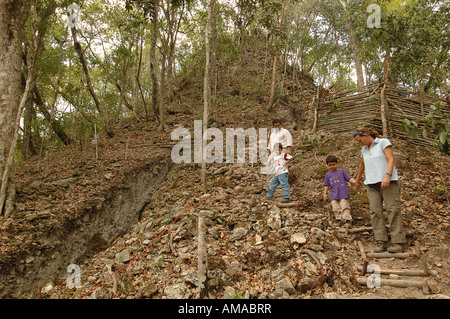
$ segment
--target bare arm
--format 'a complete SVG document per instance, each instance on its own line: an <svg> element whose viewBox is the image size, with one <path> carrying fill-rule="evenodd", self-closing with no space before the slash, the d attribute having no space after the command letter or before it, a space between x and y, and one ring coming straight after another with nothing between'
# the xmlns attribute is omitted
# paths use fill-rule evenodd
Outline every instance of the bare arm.
<svg viewBox="0 0 450 319"><path fill-rule="evenodd" d="M393 150L392 146L388 146L384 149L384 153L386 157L387 161L388 164L386 173L392 174L392 172L394 168L394 159ZM389 187L390 183L390 176L386 174L383 179L381 185L381 189L385 189Z"/></svg>
<svg viewBox="0 0 450 319"><path fill-rule="evenodd" d="M356 180L353 178L351 178L347 181L349 182L355 186L356 186Z"/></svg>
<svg viewBox="0 0 450 319"><path fill-rule="evenodd" d="M365 170L364 160L362 159L361 159L356 179L355 187L360 187L362 185L360 180L361 180L362 175Z"/></svg>
<svg viewBox="0 0 450 319"><path fill-rule="evenodd" d="M294 158L295 157L291 157L290 159L285 162L284 166L287 167L287 166Z"/></svg>
<svg viewBox="0 0 450 319"><path fill-rule="evenodd" d="M327 199L327 195L329 188L329 186L324 186L323 196L323 200L326 201Z"/></svg>

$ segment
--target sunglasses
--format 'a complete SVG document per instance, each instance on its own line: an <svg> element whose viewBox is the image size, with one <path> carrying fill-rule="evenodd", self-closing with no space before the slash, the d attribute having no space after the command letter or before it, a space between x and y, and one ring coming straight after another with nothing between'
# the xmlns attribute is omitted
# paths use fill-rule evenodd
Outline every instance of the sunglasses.
<svg viewBox="0 0 450 319"><path fill-rule="evenodd" d="M364 136L368 134L365 132L364 132L357 131L353 133L353 137L358 136Z"/></svg>

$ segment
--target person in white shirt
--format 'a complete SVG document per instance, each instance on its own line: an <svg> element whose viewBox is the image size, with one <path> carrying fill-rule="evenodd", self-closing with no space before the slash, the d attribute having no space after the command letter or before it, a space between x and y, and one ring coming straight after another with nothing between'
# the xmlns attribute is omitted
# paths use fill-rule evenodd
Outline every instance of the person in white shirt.
<svg viewBox="0 0 450 319"><path fill-rule="evenodd" d="M283 151L288 154L292 155L292 151L293 141L291 133L286 129L282 127L281 120L275 118L272 122L273 128L269 139L268 150L268 155L274 152L274 148L277 143L281 143L283 147Z"/></svg>
<svg viewBox="0 0 450 319"><path fill-rule="evenodd" d="M290 154L283 152L283 147L281 143L277 143L275 146L275 150L276 154L273 158L274 169L275 171L275 175L272 179L269 185L269 189L266 195L266 199L271 199L278 185L282 184L281 185L283 192L283 199L281 202L285 203L289 202L290 198L290 191L288 179L288 172L287 165L294 159Z"/></svg>
<svg viewBox="0 0 450 319"><path fill-rule="evenodd" d="M382 252L386 250L392 253L404 252L406 242L401 213L400 190L398 182L399 176L394 164L394 157L392 145L388 139L379 137L376 130L360 127L353 134L354 140L363 145L361 152L361 159L356 179L356 188L361 186L360 178L365 171L365 182L371 213L371 221L375 240L379 243L373 252ZM385 226L385 219L383 213L383 201L386 208L387 217L389 222L389 232L391 241L394 246L387 248L388 238L388 233Z"/></svg>

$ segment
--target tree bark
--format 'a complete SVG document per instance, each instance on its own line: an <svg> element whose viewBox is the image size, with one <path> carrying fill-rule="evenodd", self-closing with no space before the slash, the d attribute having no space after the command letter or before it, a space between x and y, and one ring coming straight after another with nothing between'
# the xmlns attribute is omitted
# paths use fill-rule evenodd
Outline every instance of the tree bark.
<svg viewBox="0 0 450 319"><path fill-rule="evenodd" d="M23 120L23 125L22 146L21 150L22 154L22 159L25 160L29 159L30 156L36 153L33 145L32 132L32 127L33 119L35 118L35 114L33 106L33 100L30 96L26 103L24 111Z"/></svg>
<svg viewBox="0 0 450 319"><path fill-rule="evenodd" d="M285 5L285 0L283 0L279 24L278 28L278 32L276 40L276 51L274 57L273 67L272 74L272 79L270 95L268 106L268 110L271 112L275 102L275 95L276 75L276 68L278 56L278 47L280 40L281 29L283 20Z"/></svg>
<svg viewBox="0 0 450 319"><path fill-rule="evenodd" d="M160 3L160 0L154 0L154 8L152 14L152 26L153 24L152 37L150 51L150 70L152 82L152 105L156 120L158 121L160 125L159 129L164 131L166 129L165 116L165 111L163 105L160 100L160 89L158 80L157 76L159 67L156 57L156 48L157 40L159 36L158 15Z"/></svg>
<svg viewBox="0 0 450 319"><path fill-rule="evenodd" d="M7 216L11 214L14 206L15 188L13 181L13 160L16 143L14 139L15 132L19 130L16 125L18 116L20 120L19 108L21 97L21 69L22 63L20 31L23 25L21 10L21 5L19 0L6 0L0 2L0 111L0 214Z"/></svg>
<svg viewBox="0 0 450 319"><path fill-rule="evenodd" d="M203 212L199 212L198 217L198 298L201 299L205 298L207 295L207 256L206 235L206 226L204 220Z"/></svg>
<svg viewBox="0 0 450 319"><path fill-rule="evenodd" d="M100 102L97 96L93 87L88 68L87 64L81 45L78 41L76 35L76 28L74 27L71 29L72 33L75 50L79 57L85 75L87 88L93 99L100 116L101 121L103 122L104 128L106 132L109 137L113 137L114 134L109 126L108 121L104 113Z"/></svg>
<svg viewBox="0 0 450 319"><path fill-rule="evenodd" d="M357 89L362 90L364 86L364 78L362 66L361 54L361 50L357 41L353 25L350 19L346 16L345 21L347 30L349 37L350 46L352 50L353 57L357 76ZM347 7L347 3L346 0L340 0L345 12Z"/></svg>
<svg viewBox="0 0 450 319"><path fill-rule="evenodd" d="M135 82L134 82L138 89L141 97L145 113L145 115L147 123L148 123L149 119L148 114L148 110L144 95L141 84L140 83L140 74L142 62L143 46L144 41L144 37L145 36L141 35L137 38L140 39L140 44L141 45L137 46L136 50L139 50L139 59L136 76L135 77ZM136 102L134 103L136 111L137 111L137 92L136 94Z"/></svg>
<svg viewBox="0 0 450 319"><path fill-rule="evenodd" d="M205 29L205 50L206 58L204 76L204 104L203 123L202 146L202 156L201 179L202 184L205 180L206 170L206 164L205 153L204 149L206 145L206 135L205 133L208 127L209 110L211 102L211 82L212 84L211 75L211 50L210 39L212 12L212 8L214 5L215 0L210 0L208 7L208 14L207 21Z"/></svg>
<svg viewBox="0 0 450 319"><path fill-rule="evenodd" d="M386 50L386 54L384 62L383 81L383 86L380 93L380 112L382 124L383 136L386 137L388 136L388 122L387 118L388 110L388 106L386 98L386 88L388 81L389 66L390 54L390 49Z"/></svg>
<svg viewBox="0 0 450 319"><path fill-rule="evenodd" d="M176 44L177 39L183 16L184 16L185 10L184 12L186 2L182 1L183 3L176 5L170 2L168 8L165 12L166 19L168 27L167 28L168 45L167 62L166 74L167 84L167 92L169 103L173 102L175 83L174 64Z"/></svg>

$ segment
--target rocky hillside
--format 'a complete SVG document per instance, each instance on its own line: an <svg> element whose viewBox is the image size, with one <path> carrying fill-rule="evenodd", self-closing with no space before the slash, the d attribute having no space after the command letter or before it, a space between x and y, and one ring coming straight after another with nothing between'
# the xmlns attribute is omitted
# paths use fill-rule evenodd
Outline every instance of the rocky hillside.
<svg viewBox="0 0 450 319"><path fill-rule="evenodd" d="M279 208L276 203L265 199L267 187L266 177L260 174L260 166L245 164L209 164L206 185L200 184L200 168L193 164L178 165L172 169L144 212L141 220L129 233L119 238L107 249L81 264L81 288L68 290L64 280L54 280L43 288L44 298L197 298L197 217L200 212L207 219L208 282L210 298L444 298L450 295L449 232L448 199L441 186L448 185L448 158L431 149L412 147L405 141L394 140L397 165L402 177L402 195L404 220L411 257L404 259L393 258L370 260L384 269L421 269L421 260L414 255L416 240L427 259L427 266L437 273L429 277L427 289L414 287L401 288L384 285L377 289L370 289L356 281L360 274L357 268L364 263L357 242L361 242L369 253L374 239L370 230L352 232L370 225L367 197L364 190L350 187L352 198L352 214L355 221L350 229L340 227L329 218L330 204L322 201L322 182L327 169L323 161L328 153L333 153L341 159L340 165L352 175L356 175L360 146L353 142L350 136L320 134L321 150L307 140L307 132L294 130L293 123L287 122L286 127L292 130L295 140L295 159L290 168L291 199L297 204L289 208ZM391 273L382 278L401 280L405 278ZM421 282L422 278L406 277Z"/></svg>
<svg viewBox="0 0 450 319"><path fill-rule="evenodd" d="M158 132L156 123L145 124L127 118L117 125L115 138L101 137L97 149L90 143L69 146L53 152L49 176L44 177L42 159L36 158L16 165L17 201L14 218L0 219L0 268L2 296L12 298L197 298L197 214L204 214L207 223L208 297L213 298L447 298L450 294L449 234L450 226L448 189L449 181L448 156L441 155L435 149L412 146L407 141L392 140L398 167L402 180L402 204L410 258L388 258L368 260L382 269L422 269L422 258L433 273L425 286L401 288L383 284L376 290L358 282L364 261L358 242L370 253L373 243L367 198L364 190L350 187L354 224L348 229L335 224L330 215L330 204L322 200L323 180L326 173L325 156L335 154L340 160L340 166L355 177L359 160L360 145L353 142L350 134L331 135L326 132L312 133L312 105L316 90L312 79L288 73L283 82L285 89L271 114L265 110L269 82L262 77L263 66L242 67L265 61L264 50L248 50L236 63L220 56L218 82L215 91L215 105L211 111L210 126L220 128L270 128L272 118L281 117L294 138L294 160L289 167L292 207L278 207L277 201L267 201L265 195L268 185L267 176L260 174L261 164L209 164L205 184L201 183L199 164L170 164L170 152L173 145L169 132ZM168 108L168 124L170 131L182 126L192 130L194 121L202 118L202 82L200 74L179 79L179 87L173 103ZM67 288L69 263L80 266L80 287ZM383 279L423 282L422 277L404 277L397 274L383 275ZM124 227L119 228L127 213L132 215ZM421 258L416 257L416 241L420 245ZM71 242L78 245L78 250L71 250Z"/></svg>

